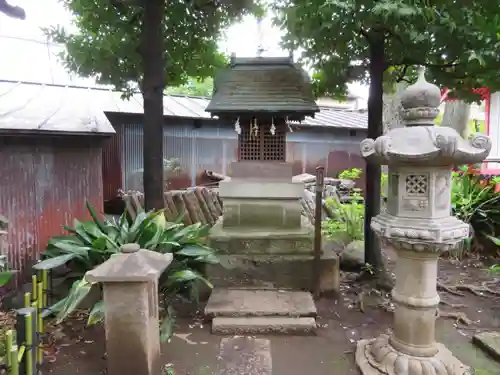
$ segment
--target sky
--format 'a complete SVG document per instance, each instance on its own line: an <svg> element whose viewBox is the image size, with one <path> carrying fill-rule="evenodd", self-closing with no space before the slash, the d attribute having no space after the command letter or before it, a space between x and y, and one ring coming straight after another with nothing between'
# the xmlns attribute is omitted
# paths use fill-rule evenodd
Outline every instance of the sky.
<svg viewBox="0 0 500 375"><path fill-rule="evenodd" d="M91 84L93 80L77 77L71 77L58 62L56 54L61 51L61 47L53 45L48 46L41 28L56 25L70 26L71 22L71 16L57 0L9 0L13 4L21 6L25 9L27 16L25 21L11 19L0 14L0 79L18 80L64 84ZM257 20L252 17L245 17L241 23L233 26L226 32L226 39L221 44L221 49L229 54L234 53L238 56L255 56L261 39L259 35L263 35L264 56L287 56L289 52L281 50L279 46L281 31L273 26L270 19L264 19L260 25L260 34ZM368 94L367 87L356 84L352 84L349 89L366 100Z"/></svg>

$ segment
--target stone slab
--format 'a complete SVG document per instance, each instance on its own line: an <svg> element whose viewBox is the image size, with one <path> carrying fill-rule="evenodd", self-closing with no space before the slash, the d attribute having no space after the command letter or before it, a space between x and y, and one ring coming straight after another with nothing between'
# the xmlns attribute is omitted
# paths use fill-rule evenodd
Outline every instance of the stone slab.
<svg viewBox="0 0 500 375"><path fill-rule="evenodd" d="M313 287L314 257L311 253L306 255L231 255L221 256L225 267L218 265L207 265L205 273L215 287L240 287L273 288L311 291ZM339 293L339 264L337 256L329 257L322 256L320 263L320 287L321 293Z"/></svg>
<svg viewBox="0 0 500 375"><path fill-rule="evenodd" d="M257 228L301 228L301 216L302 206L298 200L279 200L235 199L227 198L224 201L223 214L223 227L236 227L240 226L246 228L250 227Z"/></svg>
<svg viewBox="0 0 500 375"><path fill-rule="evenodd" d="M292 317L315 317L317 313L316 307L312 296L309 292L295 291L265 290L245 289L235 289L215 288L212 293L205 308L205 314L209 317L267 317L271 316Z"/></svg>
<svg viewBox="0 0 500 375"><path fill-rule="evenodd" d="M215 317L212 322L212 333L223 335L261 334L276 334L299 335L314 335L316 328L316 322L314 318L310 317Z"/></svg>
<svg viewBox="0 0 500 375"><path fill-rule="evenodd" d="M219 195L224 201L224 198L238 198L261 199L269 198L276 199L294 199L298 200L303 196L304 184L299 182L287 182L273 181L269 182L258 180L250 180L244 179L236 180L232 179L232 180L219 181Z"/></svg>
<svg viewBox="0 0 500 375"><path fill-rule="evenodd" d="M268 339L241 337L235 337L231 338L224 338L221 340L220 349L218 360L218 364L217 375L272 375L272 368L271 345Z"/></svg>
<svg viewBox="0 0 500 375"><path fill-rule="evenodd" d="M232 178L252 179L256 178L266 180L286 180L291 181L293 175L292 164L279 162L267 161L241 161L237 162L232 162L230 166L230 174Z"/></svg>
<svg viewBox="0 0 500 375"><path fill-rule="evenodd" d="M467 365L471 366L476 370L476 375L500 375L500 367L498 363L481 349L473 344L471 335L468 329L463 330L458 328L453 320L441 319L436 320L436 341L444 344L453 354L457 358Z"/></svg>
<svg viewBox="0 0 500 375"><path fill-rule="evenodd" d="M496 360L500 362L500 332L482 332L475 335L472 340L475 345L479 347L483 350L490 356Z"/></svg>
<svg viewBox="0 0 500 375"><path fill-rule="evenodd" d="M209 235L210 240L220 243L228 242L236 240L239 241L264 240L303 240L312 241L314 232L314 229L306 217L301 218L301 228L224 228L222 218L221 216L210 230ZM248 247L237 247L229 252L243 253L242 249L249 248ZM292 249L289 253L294 253ZM312 247L311 250L306 251L312 251Z"/></svg>

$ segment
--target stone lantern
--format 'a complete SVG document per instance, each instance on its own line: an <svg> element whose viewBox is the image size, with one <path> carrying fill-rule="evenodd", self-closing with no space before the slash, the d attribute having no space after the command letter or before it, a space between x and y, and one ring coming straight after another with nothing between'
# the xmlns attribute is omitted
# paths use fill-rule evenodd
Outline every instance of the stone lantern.
<svg viewBox="0 0 500 375"><path fill-rule="evenodd" d="M379 215L372 220L371 227L380 238L384 246L391 246L397 253L396 284L391 294L396 305L392 335L382 335L377 338L359 341L357 346L356 361L363 374L414 375L455 375L468 373L470 369L464 365L442 344L435 342L435 324L439 297L436 291L438 258L441 252L452 250L469 235L469 226L451 215L451 201L452 167L459 165L481 162L488 156L492 141L486 136L477 133L469 140L464 140L453 128L433 126L433 121L439 113L440 91L438 87L427 82L422 68L416 83L406 89L402 97L404 127L395 129L376 139L365 139L361 144L361 154L369 162L388 166L389 182L387 212Z"/></svg>

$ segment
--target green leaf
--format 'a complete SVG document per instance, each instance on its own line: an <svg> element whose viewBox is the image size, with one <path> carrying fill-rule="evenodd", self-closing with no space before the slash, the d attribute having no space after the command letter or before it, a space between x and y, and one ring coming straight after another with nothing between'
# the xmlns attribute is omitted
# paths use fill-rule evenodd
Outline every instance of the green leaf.
<svg viewBox="0 0 500 375"><path fill-rule="evenodd" d="M92 243L92 247L93 249L102 250L106 250L107 248L108 241L107 240L105 237L97 237Z"/></svg>
<svg viewBox="0 0 500 375"><path fill-rule="evenodd" d="M162 319L160 323L160 341L166 341L171 338L173 332L173 328L175 323L175 315L173 309L169 306L167 309L167 315L163 318Z"/></svg>
<svg viewBox="0 0 500 375"><path fill-rule="evenodd" d="M168 275L168 279L166 285L170 287L175 284L186 283L191 281L198 280L202 281L208 286L212 288L212 284L200 274L196 272L189 269L178 271Z"/></svg>
<svg viewBox="0 0 500 375"><path fill-rule="evenodd" d="M106 233L106 227L103 221L101 220L100 219L92 205L91 206L90 202L86 201L86 205L89 212L94 222L98 227L101 232Z"/></svg>
<svg viewBox="0 0 500 375"><path fill-rule="evenodd" d="M39 270L50 270L61 266L65 264L76 257L78 253L68 253L70 254L66 254L47 259L37 263L33 266L34 269Z"/></svg>
<svg viewBox="0 0 500 375"><path fill-rule="evenodd" d="M487 235L487 239L488 237L496 246L500 246L500 239L489 235Z"/></svg>
<svg viewBox="0 0 500 375"><path fill-rule="evenodd" d="M75 282L72 287L67 297L64 305L61 309L57 316L57 324L61 323L65 319L72 313L76 310L81 303L90 292L92 287L92 284L83 279Z"/></svg>
<svg viewBox="0 0 500 375"><path fill-rule="evenodd" d="M81 246L77 244L63 241L58 241L60 242L53 242L52 245L57 248L63 251L63 252L77 255L80 257L84 258L88 258L88 252L92 250L92 248L90 247L85 246Z"/></svg>
<svg viewBox="0 0 500 375"><path fill-rule="evenodd" d="M0 271L0 287L4 286L11 280L14 273L14 271Z"/></svg>
<svg viewBox="0 0 500 375"><path fill-rule="evenodd" d="M105 310L104 301L98 301L93 307L89 314L88 320L87 323L89 325L94 325L102 322L104 319Z"/></svg>
<svg viewBox="0 0 500 375"><path fill-rule="evenodd" d="M213 255L213 250L199 245L188 245L183 247L183 248L176 252L176 255L180 255L190 257L203 257Z"/></svg>

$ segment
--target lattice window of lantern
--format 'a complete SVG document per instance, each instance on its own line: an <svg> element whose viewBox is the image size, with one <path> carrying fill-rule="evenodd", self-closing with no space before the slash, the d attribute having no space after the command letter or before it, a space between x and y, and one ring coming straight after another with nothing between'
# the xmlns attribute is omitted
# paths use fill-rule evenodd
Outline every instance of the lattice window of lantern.
<svg viewBox="0 0 500 375"><path fill-rule="evenodd" d="M408 196L427 196L428 188L428 179L426 175L408 175L406 178L406 192Z"/></svg>

